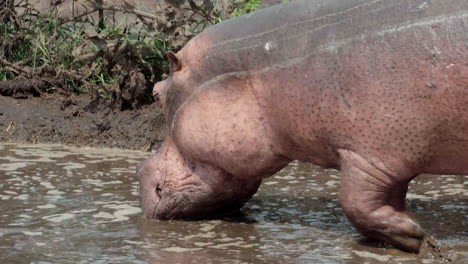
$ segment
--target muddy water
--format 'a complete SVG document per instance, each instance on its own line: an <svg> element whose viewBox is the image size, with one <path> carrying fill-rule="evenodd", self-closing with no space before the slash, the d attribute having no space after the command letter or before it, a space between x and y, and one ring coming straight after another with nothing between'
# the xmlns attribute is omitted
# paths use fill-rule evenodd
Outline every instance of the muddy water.
<svg viewBox="0 0 468 264"><path fill-rule="evenodd" d="M175 221L147 221L142 218L139 206L138 186L134 176L135 164L149 153L82 149L50 145L24 145L0 144L0 263L236 263L376 263L386 261L393 263L438 263L440 259L418 256L368 243L352 229L338 205L337 194L339 180L338 171L324 170L307 164L293 163L277 175L266 180L258 193L243 210L244 215L220 220L187 222ZM423 227L449 247L444 254L452 259L452 263L468 263L468 176L422 176L410 186L409 205Z"/></svg>

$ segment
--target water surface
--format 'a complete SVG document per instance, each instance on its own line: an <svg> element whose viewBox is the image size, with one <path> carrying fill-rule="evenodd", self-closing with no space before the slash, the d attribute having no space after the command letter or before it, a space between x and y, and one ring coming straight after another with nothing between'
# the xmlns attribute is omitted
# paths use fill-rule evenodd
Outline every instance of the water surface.
<svg viewBox="0 0 468 264"><path fill-rule="evenodd" d="M337 197L339 182L339 172L332 170L324 170L308 164L294 163L276 175L266 180L256 195L242 210L245 215L217 220L184 222L180 221L151 221L142 219L135 170L135 164L150 153L110 150L82 149L56 145L34 145L0 144L0 263L233 263L375 263L386 261L393 263L439 263L441 259L422 257L369 243L354 231L339 207ZM408 199L409 207L424 228L449 247L443 253L452 259L452 263L468 263L468 176L437 176L423 175L411 184Z"/></svg>

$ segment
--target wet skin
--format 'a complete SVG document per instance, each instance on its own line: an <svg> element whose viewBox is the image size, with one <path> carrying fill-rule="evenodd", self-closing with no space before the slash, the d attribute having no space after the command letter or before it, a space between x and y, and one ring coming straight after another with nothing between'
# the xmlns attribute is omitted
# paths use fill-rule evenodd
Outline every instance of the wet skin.
<svg viewBox="0 0 468 264"><path fill-rule="evenodd" d="M170 219L205 218L239 209L256 192L262 180L272 175L293 160L306 161L323 167L339 169L342 173L339 198L345 213L358 231L369 237L385 241L404 249L417 252L427 234L405 211L405 198L409 182L421 173L468 175L468 52L468 2L461 0L439 1L305 1L297 0L222 23L209 29L192 40L178 54L168 53L171 69L169 78L155 85L154 94L161 99L167 119L168 129L165 143L156 154L140 164L138 169L143 211L147 218Z"/></svg>

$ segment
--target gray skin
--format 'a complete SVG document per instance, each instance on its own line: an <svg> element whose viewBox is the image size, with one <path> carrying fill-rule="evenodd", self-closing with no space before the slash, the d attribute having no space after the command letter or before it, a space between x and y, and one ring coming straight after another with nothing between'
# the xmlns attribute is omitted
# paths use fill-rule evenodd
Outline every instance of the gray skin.
<svg viewBox="0 0 468 264"><path fill-rule="evenodd" d="M164 106L168 128L166 140L158 152L138 166L143 212L147 218L166 219L204 218L233 211L245 204L257 190L263 178L269 177L295 159L340 170L342 174L339 198L345 213L358 231L369 237L385 241L404 249L418 252L427 233L405 212L405 198L409 182L419 174L468 174L468 1L464 0L376 0L296 0L289 3L272 7L213 26L192 40L178 53L167 53L172 75L155 85L154 92Z"/></svg>

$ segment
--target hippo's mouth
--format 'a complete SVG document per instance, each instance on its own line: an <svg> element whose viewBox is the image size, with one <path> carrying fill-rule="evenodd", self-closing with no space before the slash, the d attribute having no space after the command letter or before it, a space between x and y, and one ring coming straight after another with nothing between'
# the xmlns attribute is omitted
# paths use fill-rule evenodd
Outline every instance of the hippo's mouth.
<svg viewBox="0 0 468 264"><path fill-rule="evenodd" d="M178 193L169 197L165 196L164 199L161 194L157 194L158 198L159 198L155 205L152 217L154 219L166 220L181 219L191 218L192 217L189 213L193 207L191 209L189 201L188 195L184 193Z"/></svg>
<svg viewBox="0 0 468 264"><path fill-rule="evenodd" d="M153 219L164 220L178 220L191 221L205 219L216 219L239 213L241 208L248 200L248 198L244 198L224 197L220 195L212 194L207 196L206 192L181 192L167 195L166 194L156 202L152 216Z"/></svg>

